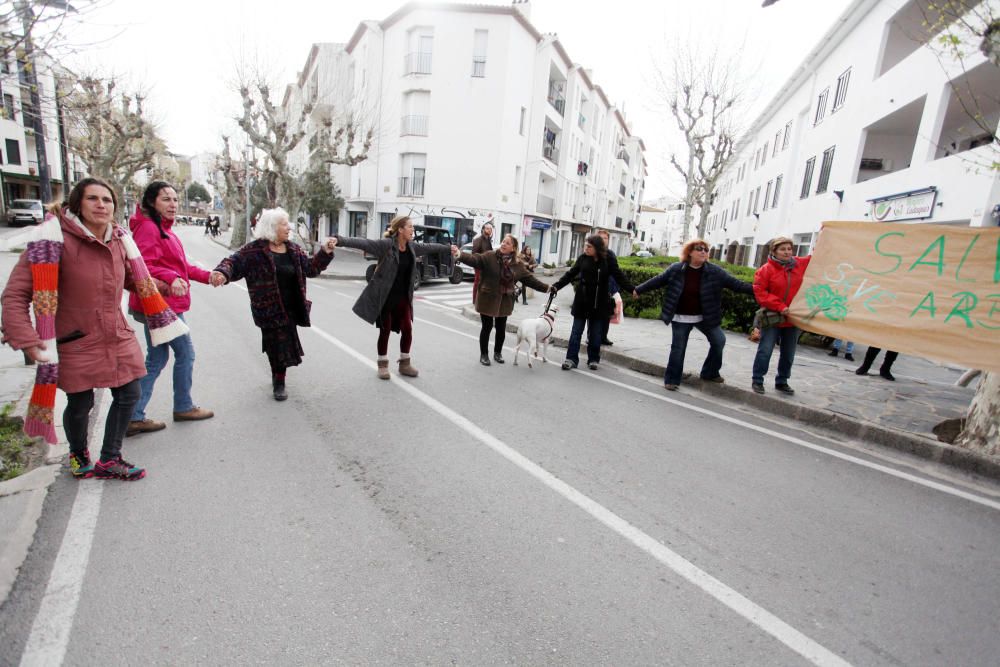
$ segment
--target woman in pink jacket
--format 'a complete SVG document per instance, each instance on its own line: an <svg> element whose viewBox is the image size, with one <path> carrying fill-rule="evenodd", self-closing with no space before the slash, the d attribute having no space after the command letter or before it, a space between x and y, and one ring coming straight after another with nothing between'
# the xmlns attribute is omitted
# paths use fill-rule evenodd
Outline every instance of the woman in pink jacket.
<svg viewBox="0 0 1000 667"><path fill-rule="evenodd" d="M163 294L169 306L180 317L190 309L190 284L192 280L208 285L210 272L188 263L180 240L172 229L179 202L175 188L163 181L154 181L146 187L139 208L129 222L133 237L153 278L169 286L169 294ZM145 363L147 374L140 382L141 396L134 409L127 432L127 436L164 429L166 424L146 417L145 410L152 395L154 384L169 359L169 351L173 349L175 357L173 372L173 421L193 421L214 417L214 412L196 406L191 397L195 353L190 335L181 336L164 345L152 346L149 326L145 323L138 297L131 295L128 309L137 320L143 322L147 348Z"/></svg>
<svg viewBox="0 0 1000 667"><path fill-rule="evenodd" d="M62 424L70 447L70 465L73 476L131 480L143 478L146 471L125 461L121 455L122 442L133 407L140 396L139 379L145 375L141 348L120 307L124 288L133 289L134 280L123 239L116 232L113 216L119 202L111 186L94 177L81 180L71 191L67 207L58 212L62 249L57 271L57 297L54 301L34 291L33 270L40 260L29 250L21 255L1 295L4 341L42 365L58 359L57 386L68 395ZM110 387L113 400L106 421L100 459L96 466L91 462L87 442L90 413L94 404L94 388ZM28 311L35 295L39 299L35 304L55 308L54 335L57 358L33 325Z"/></svg>

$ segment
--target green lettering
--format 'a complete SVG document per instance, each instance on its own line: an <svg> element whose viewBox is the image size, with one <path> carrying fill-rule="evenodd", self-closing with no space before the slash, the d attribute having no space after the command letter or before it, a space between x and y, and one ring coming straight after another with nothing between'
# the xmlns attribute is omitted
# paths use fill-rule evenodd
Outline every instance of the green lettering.
<svg viewBox="0 0 1000 667"><path fill-rule="evenodd" d="M897 297L893 293L882 290L868 298L863 302L863 306L870 312L874 313L876 312L873 306L878 304L882 301L887 300L893 300Z"/></svg>
<svg viewBox="0 0 1000 667"><path fill-rule="evenodd" d="M963 279L959 277L961 269L974 246L980 237L980 234L976 234L967 248L956 270L955 276L957 282L975 282L975 279Z"/></svg>
<svg viewBox="0 0 1000 667"><path fill-rule="evenodd" d="M885 275L894 272L900 267L902 260L902 256L894 253L887 252L883 252L880 246L881 242L888 237L893 236L905 237L904 232L889 232L877 238L874 244L874 249L877 254L882 256L895 258L896 262L894 266L884 271L876 271L869 269L865 269L867 272L878 275ZM998 265L998 275L1000 275L1000 265ZM1000 251L1000 245L998 245L998 251Z"/></svg>
<svg viewBox="0 0 1000 667"><path fill-rule="evenodd" d="M996 260L994 278L994 283L1000 282L1000 237L998 237L997 243Z"/></svg>
<svg viewBox="0 0 1000 667"><path fill-rule="evenodd" d="M922 255L912 264L908 271L912 271L916 266L921 265L935 266L937 269L937 276L943 275L944 261L945 235L941 235L929 245ZM936 246L938 258L936 262L923 261L933 250Z"/></svg>
<svg viewBox="0 0 1000 667"><path fill-rule="evenodd" d="M933 292L928 292L927 294L916 308L911 312L910 316L911 318L920 310L927 310L930 314L931 319L934 319L936 315L936 309Z"/></svg>
<svg viewBox="0 0 1000 667"><path fill-rule="evenodd" d="M1000 294L991 294L986 296L986 299L992 300L992 306L988 314L987 319L992 320L994 315L1000 312ZM989 325L980 320L977 320L977 324L981 327L991 330L1000 330L1000 325L994 326Z"/></svg>
<svg viewBox="0 0 1000 667"><path fill-rule="evenodd" d="M973 328L973 324L968 315L969 311L974 310L978 303L978 299L974 293L968 292L959 292L952 295L953 298L958 298L958 302L953 307L951 311L945 318L944 322L947 323L953 316L961 317L965 322L967 328Z"/></svg>

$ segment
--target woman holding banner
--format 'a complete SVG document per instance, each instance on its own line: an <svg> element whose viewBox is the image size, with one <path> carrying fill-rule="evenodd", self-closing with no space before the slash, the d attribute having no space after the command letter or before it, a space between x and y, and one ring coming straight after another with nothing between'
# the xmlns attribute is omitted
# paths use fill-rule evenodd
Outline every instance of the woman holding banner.
<svg viewBox="0 0 1000 667"><path fill-rule="evenodd" d="M780 352L777 375L775 379L775 390L788 395L793 395L794 391L788 384L800 330L787 319L790 304L801 286L804 274L812 256L794 257L794 242L786 237L776 237L769 242L770 252L768 261L756 271L753 284L754 296L761 307L778 312L784 317L778 325L766 328L761 327L760 338L752 372L752 388L755 393L761 394L765 393L763 381L768 369L774 346L780 339Z"/></svg>

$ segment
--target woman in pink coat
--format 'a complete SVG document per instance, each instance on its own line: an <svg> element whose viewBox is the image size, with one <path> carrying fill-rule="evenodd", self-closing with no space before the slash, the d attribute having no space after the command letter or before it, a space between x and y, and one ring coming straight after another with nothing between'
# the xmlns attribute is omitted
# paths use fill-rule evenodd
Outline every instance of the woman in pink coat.
<svg viewBox="0 0 1000 667"><path fill-rule="evenodd" d="M163 181L154 181L146 187L139 208L129 222L133 237L153 278L169 286L169 294L163 294L171 309L180 317L190 309L190 284L192 280L208 285L210 272L188 263L180 240L172 229L179 202L175 188ZM166 344L155 346L151 342L149 326L144 321L138 295L130 296L129 310L137 320L143 322L147 348L145 363L147 373L140 383L141 397L135 406L127 432L127 436L160 430L166 427L165 423L147 418L145 412L157 378L169 360L169 351L173 349L175 357L173 372L173 421L194 421L214 417L214 412L196 406L191 397L195 353L190 335L179 336Z"/></svg>
<svg viewBox="0 0 1000 667"><path fill-rule="evenodd" d="M66 208L58 212L63 248L58 267L58 306L55 316L55 337L58 353L58 388L67 393L67 405L63 417L63 426L70 448L70 465L74 476L132 480L143 477L146 470L126 462L121 455L122 441L134 406L140 395L139 378L145 375L141 348L120 307L124 288L132 289L133 281L123 241L114 232L113 216L118 204L114 190L100 179L86 178L73 188ZM5 341L37 362L50 362L50 353L28 315L33 296L32 263L27 252L23 252L13 270L0 298ZM89 418L94 402L94 388L110 386L113 399L107 418L100 458L96 466L91 462L87 442Z"/></svg>

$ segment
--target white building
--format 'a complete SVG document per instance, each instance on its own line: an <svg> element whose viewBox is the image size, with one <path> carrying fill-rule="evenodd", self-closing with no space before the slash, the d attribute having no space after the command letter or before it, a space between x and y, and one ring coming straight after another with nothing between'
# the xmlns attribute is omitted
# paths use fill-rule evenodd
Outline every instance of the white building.
<svg viewBox="0 0 1000 667"><path fill-rule="evenodd" d="M22 51L18 48L15 53L9 53L6 59L0 58L0 93L2 97L2 112L0 116L0 146L2 150L0 198L4 204L14 199L40 199L39 172L33 114L40 113L44 127L45 139L45 157L54 201L61 201L66 193L65 182L71 183L83 177L86 167L73 155L63 149L64 132L60 118L56 79L53 75L51 63L41 52L34 54L38 86L40 109L36 110L32 104L25 72L26 62Z"/></svg>
<svg viewBox="0 0 1000 667"><path fill-rule="evenodd" d="M678 256L682 246L683 224L685 204L681 200L670 197L661 197L647 202L642 205L637 223L637 230L636 241L646 246L651 250L655 249L658 254Z"/></svg>
<svg viewBox="0 0 1000 667"><path fill-rule="evenodd" d="M823 220L862 220L983 226L997 224L995 208L1000 200L1000 174L977 166L997 159L994 138L1000 118L1000 70L977 53L965 61L965 69L938 57L926 45L929 40L918 0L855 0L759 116L740 143L735 157L722 177L705 235L713 246L713 256L755 266L765 259L767 240L779 235L793 237L800 255L810 252ZM983 116L985 129L976 126L963 109L974 97Z"/></svg>
<svg viewBox="0 0 1000 667"><path fill-rule="evenodd" d="M431 4L411 2L382 21L361 22L342 51L348 58L345 79L318 80L317 94L321 97L347 79L350 87L355 110L373 121L378 131L366 162L334 171L347 205L339 223L339 233L375 238L396 213L410 214L417 223L447 227L458 241L467 242L490 215L501 233L511 232L533 247L541 262L564 262L582 252L584 236L600 226L611 230L613 250L629 249L646 176L645 147L588 72L572 61L556 37L539 33L528 20L528 2L505 6ZM285 97L290 112L305 86L301 83ZM344 63L331 55L329 69L336 75L344 70Z"/></svg>

